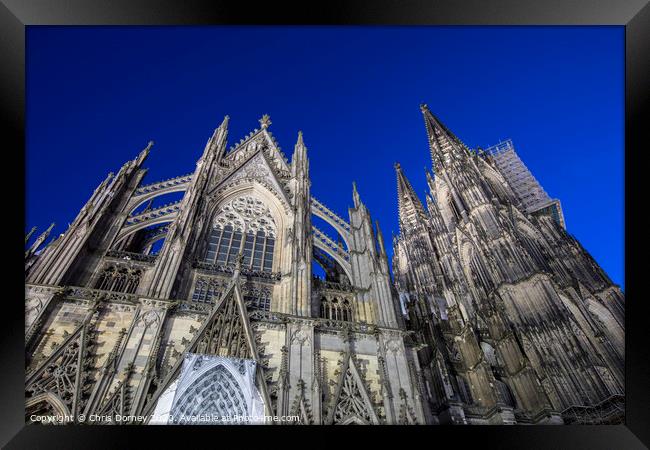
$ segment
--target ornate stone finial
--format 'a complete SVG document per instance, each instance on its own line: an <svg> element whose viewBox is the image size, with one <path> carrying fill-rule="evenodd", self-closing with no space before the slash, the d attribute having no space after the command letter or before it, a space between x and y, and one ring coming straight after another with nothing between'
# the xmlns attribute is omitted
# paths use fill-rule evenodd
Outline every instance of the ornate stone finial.
<svg viewBox="0 0 650 450"><path fill-rule="evenodd" d="M268 128L271 124L270 116L268 114L264 114L259 121L262 129L264 129Z"/></svg>

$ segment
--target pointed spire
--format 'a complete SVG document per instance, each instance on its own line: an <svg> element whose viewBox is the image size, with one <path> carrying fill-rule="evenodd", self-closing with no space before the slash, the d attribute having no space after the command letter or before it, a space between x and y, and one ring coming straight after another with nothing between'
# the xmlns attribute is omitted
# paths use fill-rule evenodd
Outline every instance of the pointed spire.
<svg viewBox="0 0 650 450"><path fill-rule="evenodd" d="M358 192L356 183L357 182L353 181L353 197L354 207L357 208L360 206L361 202L360 196Z"/></svg>
<svg viewBox="0 0 650 450"><path fill-rule="evenodd" d="M218 128L218 130L226 130L228 129L229 121L229 115L226 115Z"/></svg>
<svg viewBox="0 0 650 450"><path fill-rule="evenodd" d="M305 174L308 172L307 148L304 142L303 135L302 131L299 131L297 141L294 148L294 152L292 157L292 161L294 176L298 173L301 172Z"/></svg>
<svg viewBox="0 0 650 450"><path fill-rule="evenodd" d="M226 141L228 133L229 117L230 116L226 115L223 120L221 124L217 127L208 141L207 148L214 152L220 152L217 154L217 158L221 158L225 152L226 146ZM204 155L206 154L204 151Z"/></svg>
<svg viewBox="0 0 650 450"><path fill-rule="evenodd" d="M302 157L306 157L306 151L307 149L304 142L303 135L302 131L298 131L298 136L294 151L294 159L297 154L296 152L300 151L299 155Z"/></svg>
<svg viewBox="0 0 650 450"><path fill-rule="evenodd" d="M420 108L423 114L427 134L434 168L436 172L440 170L448 164L452 158L457 159L461 159L464 154L464 145L436 116L431 113L426 104L421 104Z"/></svg>
<svg viewBox="0 0 650 450"><path fill-rule="evenodd" d="M144 161L148 155L151 149L154 144L154 140L150 140L145 148L140 152L135 161L136 166L140 166Z"/></svg>
<svg viewBox="0 0 650 450"><path fill-rule="evenodd" d="M425 174L427 182L428 185L431 192L435 191L434 190L434 179L430 171L425 168Z"/></svg>
<svg viewBox="0 0 650 450"><path fill-rule="evenodd" d="M413 224L425 213L421 202L410 183L404 174L399 163L395 163L397 182L398 205L400 224L400 230L402 225L408 223Z"/></svg>
<svg viewBox="0 0 650 450"><path fill-rule="evenodd" d="M109 172L106 177L95 190L93 194L96 194L102 191L109 183L113 178L114 177L114 173L113 172Z"/></svg>
<svg viewBox="0 0 650 450"><path fill-rule="evenodd" d="M376 227L376 231L378 243L379 245L380 255L385 256L386 252L385 245L383 236L378 219L375 222Z"/></svg>
<svg viewBox="0 0 650 450"><path fill-rule="evenodd" d="M25 238L25 244L27 244L27 243L37 228L35 225L26 235Z"/></svg>
<svg viewBox="0 0 650 450"><path fill-rule="evenodd" d="M425 200L427 207L428 210L431 210L434 203L432 196L428 193L427 193L425 197Z"/></svg>
<svg viewBox="0 0 650 450"><path fill-rule="evenodd" d="M38 249L46 239L47 239L55 225L54 221L48 228L48 229L41 234L35 241L26 253L24 257L28 257L34 254L35 254Z"/></svg>

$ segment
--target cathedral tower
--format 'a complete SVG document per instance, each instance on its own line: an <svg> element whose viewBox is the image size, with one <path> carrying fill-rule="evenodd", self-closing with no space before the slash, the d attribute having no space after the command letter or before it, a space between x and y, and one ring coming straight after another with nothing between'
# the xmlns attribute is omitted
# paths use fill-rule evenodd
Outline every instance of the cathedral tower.
<svg viewBox="0 0 650 450"><path fill-rule="evenodd" d="M396 286L408 309L409 321L424 349L419 352L422 368L427 377L429 403L441 420L453 422L498 423L618 422L623 418L623 296L585 250L552 217L532 215L527 212L492 159L467 148L426 106L421 105L435 175L427 174L429 190L426 213L398 164L397 169L400 234L394 241L394 263Z"/></svg>

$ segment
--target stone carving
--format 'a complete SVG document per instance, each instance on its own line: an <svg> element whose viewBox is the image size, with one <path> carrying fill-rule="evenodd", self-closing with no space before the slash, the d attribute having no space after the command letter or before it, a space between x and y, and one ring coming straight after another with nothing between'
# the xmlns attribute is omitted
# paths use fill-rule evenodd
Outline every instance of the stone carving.
<svg viewBox="0 0 650 450"><path fill-rule="evenodd" d="M367 391L364 380L362 378L355 362L351 355L347 354L341 368L338 384L333 397L328 420L329 424L375 424L379 423L378 418Z"/></svg>
<svg viewBox="0 0 650 450"><path fill-rule="evenodd" d="M256 380L268 411L280 414L297 413L303 423L480 423L512 420L494 404L477 405L497 398L505 383L516 387L526 406L517 405L515 421L562 420L535 386L556 383L551 401L556 410L583 403L590 408L607 395L608 406L622 418L624 297L573 238L547 220L521 211L491 161L468 150L447 128L425 111L425 121L437 172L427 178L430 190L425 209L398 166L400 234L394 238L393 265L389 265L385 242L355 186L345 219L311 195L307 147L300 135L290 165L269 131L269 118L227 152L227 120L213 133L193 174L141 186L144 154L124 165L112 183L103 182L64 236L40 251L35 247L26 268L26 322L35 321L26 332L28 407L78 411L91 391L99 394L87 403L88 413L151 413L151 406L179 372L185 353L234 356L257 361ZM574 313L561 305L560 293L577 305L606 294L606 311L598 311L599 321L569 321ZM108 357L87 348L112 344L115 322L131 323L124 346L115 346ZM100 367L98 361L121 361L138 339L148 354L119 372L112 362ZM260 248L235 242L227 227L241 234L263 232L274 244ZM182 201L133 213L144 202L164 193L186 192ZM340 236L330 237L312 226L311 216L324 220ZM235 393L233 386L216 372L203 380ZM264 265L247 264L242 249L258 253ZM207 401L231 403L236 411L236 397L218 394ZM325 280L315 281L309 267L324 266ZM155 240L167 237L158 256L148 254ZM89 309L90 318L82 332L79 310ZM312 347L294 364L303 344ZM334 374L336 355L347 352ZM229 238L225 256L217 250ZM490 359L482 342L495 350ZM241 364L231 375L241 375ZM214 258L207 260L210 244Z"/></svg>
<svg viewBox="0 0 650 450"><path fill-rule="evenodd" d="M400 351L401 347L400 343L395 339L391 339L387 341L386 340L385 347L386 351L392 353L392 354L396 354Z"/></svg>
<svg viewBox="0 0 650 450"><path fill-rule="evenodd" d="M299 345L303 345L305 342L309 341L309 337L307 333L302 329L299 329L293 333L291 340L292 343L296 341Z"/></svg>
<svg viewBox="0 0 650 450"><path fill-rule="evenodd" d="M276 232L276 226L269 209L262 201L255 197L248 195L242 197L238 197L222 207L212 223L215 228L222 228L229 224L236 231L256 233L262 231L269 236L275 236Z"/></svg>

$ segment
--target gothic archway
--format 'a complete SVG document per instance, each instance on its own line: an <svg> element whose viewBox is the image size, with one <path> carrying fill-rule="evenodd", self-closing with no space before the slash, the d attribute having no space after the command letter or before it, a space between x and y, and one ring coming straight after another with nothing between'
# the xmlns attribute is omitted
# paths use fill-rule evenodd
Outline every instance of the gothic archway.
<svg viewBox="0 0 650 450"><path fill-rule="evenodd" d="M210 228L215 225L215 220L220 220L220 214L224 213L222 224L224 227L228 222L232 225L243 226L243 231L251 229L257 232L262 230L267 238L271 233L274 240L274 253L272 265L274 271L286 270L283 250L287 237L287 230L292 222L293 216L287 203L280 198L280 194L272 192L265 186L256 181L250 181L243 179L225 190L217 192L219 200L210 206L210 226L206 226L201 242L202 247L197 247L199 256L205 254L207 244L209 240ZM250 213L234 211L238 208L233 203L245 198L250 198L257 202L257 214L254 210ZM224 216L229 212L234 213L238 216L229 219ZM233 206L228 212L224 208L229 205ZM267 223L261 223L259 218L264 218Z"/></svg>
<svg viewBox="0 0 650 450"><path fill-rule="evenodd" d="M243 266L253 270L271 272L277 259L276 244L279 229L269 207L254 191L234 197L228 201L221 202L220 206L214 210L199 251L200 258L206 262L219 265L229 266L235 263L237 256L241 251L243 258Z"/></svg>
<svg viewBox="0 0 650 450"><path fill-rule="evenodd" d="M177 424L185 423L182 416L213 415L217 417L238 416L248 415L248 408L241 384L237 377L226 368L222 363L200 374L179 392L179 399L172 410L172 423Z"/></svg>

